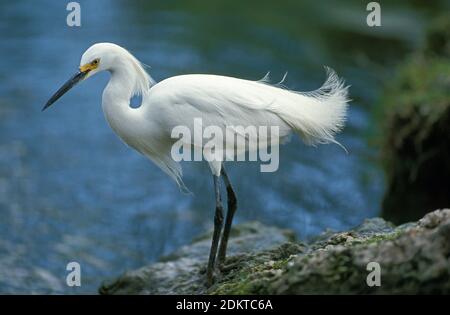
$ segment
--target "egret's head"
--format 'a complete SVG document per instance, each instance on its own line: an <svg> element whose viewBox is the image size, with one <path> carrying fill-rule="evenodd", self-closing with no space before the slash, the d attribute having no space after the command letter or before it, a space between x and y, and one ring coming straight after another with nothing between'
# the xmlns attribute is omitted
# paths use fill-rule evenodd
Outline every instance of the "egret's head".
<svg viewBox="0 0 450 315"><path fill-rule="evenodd" d="M127 60L128 58L135 59L127 50L115 44L109 43L97 43L87 49L82 56L78 72L73 76L51 97L42 110L44 110L54 103L63 95L78 83L83 80L94 75L95 74L104 70L111 70L114 65L117 67L123 60Z"/></svg>
<svg viewBox="0 0 450 315"><path fill-rule="evenodd" d="M79 71L86 74L83 79L93 76L95 74L104 70L111 70L112 66L117 63L121 56L128 54L128 52L123 48L115 44L109 43L97 43L88 48L83 54L80 61Z"/></svg>

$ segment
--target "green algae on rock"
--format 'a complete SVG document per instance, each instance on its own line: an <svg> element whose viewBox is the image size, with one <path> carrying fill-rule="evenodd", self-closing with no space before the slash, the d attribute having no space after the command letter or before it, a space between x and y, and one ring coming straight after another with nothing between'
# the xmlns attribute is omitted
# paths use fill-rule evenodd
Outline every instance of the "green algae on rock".
<svg viewBox="0 0 450 315"><path fill-rule="evenodd" d="M223 267L217 282L210 288L205 288L204 277L204 269L208 247L201 243L207 241L201 238L160 262L126 273L117 279L101 286L100 293L107 294L315 294L372 294L393 293L402 294L431 293L450 293L450 265L448 259L450 255L450 209L433 211L417 222L406 224L396 227L380 218L366 219L360 226L345 232L328 232L307 244L295 241L290 232L256 223L238 225L230 244L233 251ZM381 286L369 287L366 282L367 266L371 262L377 262L381 268Z"/></svg>
<svg viewBox="0 0 450 315"><path fill-rule="evenodd" d="M329 245L321 250L317 249L305 255L298 256L279 277L268 286L268 293L273 294L431 294L435 293L444 294L450 293L450 266L448 259L450 252L450 209L432 212L416 223L400 226L385 234L373 235L375 242L369 236L365 242L349 244L345 242L334 245ZM377 262L381 267L381 286L367 286L366 279L368 275L367 266L371 262Z"/></svg>

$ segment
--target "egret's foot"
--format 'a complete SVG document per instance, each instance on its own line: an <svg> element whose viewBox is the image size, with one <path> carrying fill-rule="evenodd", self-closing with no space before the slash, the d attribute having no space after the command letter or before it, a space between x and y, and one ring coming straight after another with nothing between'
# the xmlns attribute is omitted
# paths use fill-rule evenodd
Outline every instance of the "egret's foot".
<svg viewBox="0 0 450 315"><path fill-rule="evenodd" d="M213 269L209 270L209 268L206 273L206 285L208 288L212 286L214 284L217 279L217 274L214 272L217 270Z"/></svg>
<svg viewBox="0 0 450 315"><path fill-rule="evenodd" d="M242 262L243 261L247 260L249 256L248 254L240 254L225 259L221 263L219 260L218 266L220 271L225 273L237 268Z"/></svg>
<svg viewBox="0 0 450 315"><path fill-rule="evenodd" d="M220 269L220 266L224 264L226 260L226 254L222 247L223 246L220 246L218 255L217 260L217 264L219 267Z"/></svg>
<svg viewBox="0 0 450 315"><path fill-rule="evenodd" d="M214 279L213 275L207 274L206 282L206 286L207 288L211 287L214 283Z"/></svg>

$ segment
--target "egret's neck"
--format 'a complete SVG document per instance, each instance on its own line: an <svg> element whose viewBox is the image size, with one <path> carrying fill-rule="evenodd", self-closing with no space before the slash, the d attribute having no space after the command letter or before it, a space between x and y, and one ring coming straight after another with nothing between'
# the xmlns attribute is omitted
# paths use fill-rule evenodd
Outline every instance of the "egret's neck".
<svg viewBox="0 0 450 315"><path fill-rule="evenodd" d="M144 100L153 81L139 64L134 64L132 60L122 60L115 68L110 70L111 77L103 93L102 102L102 107L106 118L111 127L123 140L129 144L129 139L135 134L137 125L143 117L139 114L143 106L136 108L130 107L130 99L137 94L142 94L142 104L144 104Z"/></svg>

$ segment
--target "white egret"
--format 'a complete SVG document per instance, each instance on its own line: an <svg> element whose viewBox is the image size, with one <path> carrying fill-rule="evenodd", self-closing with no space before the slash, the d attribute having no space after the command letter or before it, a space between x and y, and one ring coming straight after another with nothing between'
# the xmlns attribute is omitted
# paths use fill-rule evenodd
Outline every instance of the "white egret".
<svg viewBox="0 0 450 315"><path fill-rule="evenodd" d="M172 138L171 133L174 127L181 125L192 129L194 118L201 118L205 124L217 126L223 129L230 125L249 126L278 126L280 141L292 131L296 133L309 145L334 142L334 135L343 128L346 116L347 102L347 88L332 70L328 68L328 77L324 84L316 91L303 93L268 84L265 80L251 81L230 77L214 75L196 74L175 76L156 83L144 69L141 63L125 49L113 43L97 43L90 47L82 56L78 72L57 91L44 106L43 110L47 108L77 83L102 71L108 71L111 75L102 97L102 107L107 121L116 134L127 144L150 159L159 167L181 185L182 171L180 165L171 157L171 147L177 139ZM213 283L215 268L223 263L225 259L228 240L234 214L237 207L237 199L221 159L208 162L212 171L216 203L215 207L213 236L207 268L207 281L209 285ZM219 180L221 175L226 186L228 203L228 208L224 227ZM136 108L130 107L130 99L136 95L142 95L141 105Z"/></svg>

